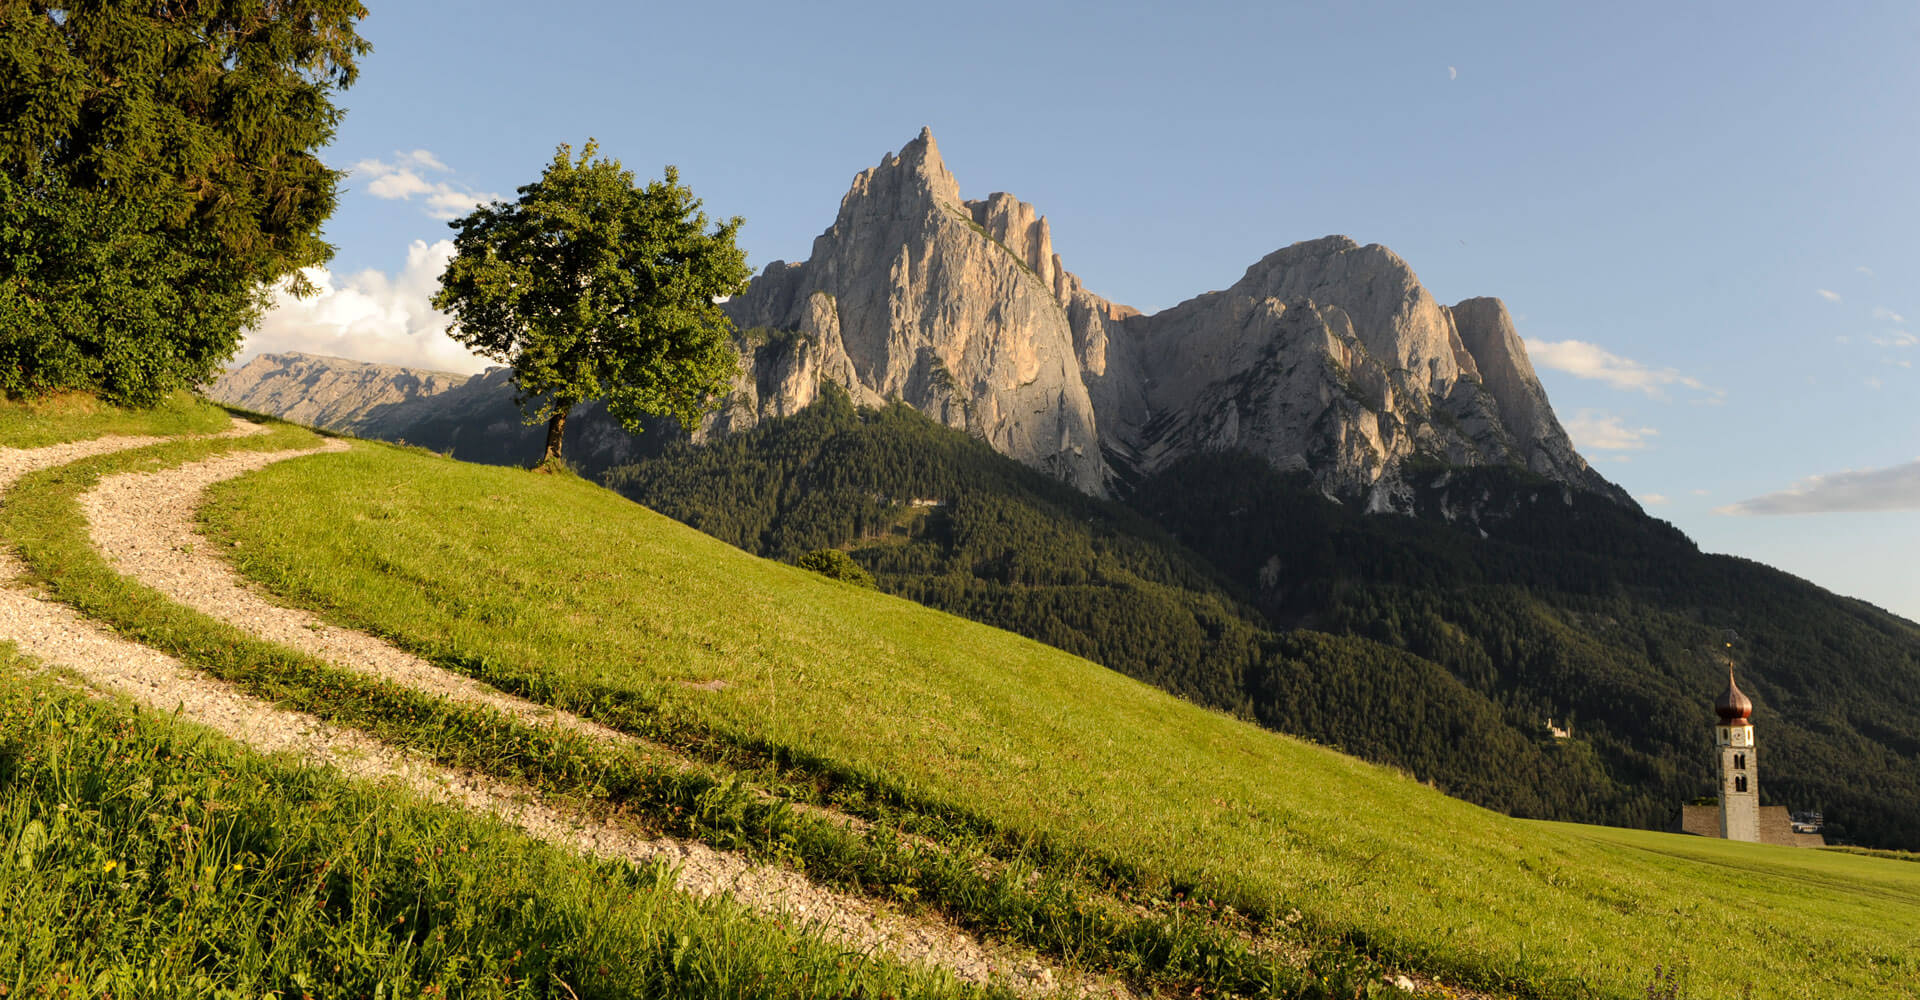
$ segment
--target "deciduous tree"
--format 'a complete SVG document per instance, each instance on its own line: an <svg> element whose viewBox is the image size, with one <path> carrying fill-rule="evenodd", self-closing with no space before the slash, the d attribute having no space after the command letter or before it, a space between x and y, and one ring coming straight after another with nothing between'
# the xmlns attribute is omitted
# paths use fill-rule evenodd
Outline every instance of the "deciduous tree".
<svg viewBox="0 0 1920 1000"><path fill-rule="evenodd" d="M520 188L516 202L487 204L451 224L459 233L433 305L455 315L451 336L478 353L513 366L517 402L531 419L548 421L544 462L560 459L566 416L578 404L605 399L614 418L637 432L643 414L670 416L689 428L729 386L738 362L730 343L731 325L715 300L744 291L749 274L743 252L735 246L738 216L711 228L700 204L670 165L663 179L640 186L618 160L596 159L597 145L590 140L577 158L563 143L538 181Z"/></svg>

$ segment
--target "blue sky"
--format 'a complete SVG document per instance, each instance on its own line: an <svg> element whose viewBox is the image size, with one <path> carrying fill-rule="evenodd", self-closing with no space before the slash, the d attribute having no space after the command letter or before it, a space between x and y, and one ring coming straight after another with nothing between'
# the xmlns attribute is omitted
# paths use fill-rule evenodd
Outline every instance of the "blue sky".
<svg viewBox="0 0 1920 1000"><path fill-rule="evenodd" d="M353 172L327 236L339 247L322 297L271 314L249 349L304 349L381 361L470 368L425 302L444 254L445 218L535 178L558 144L592 138L645 178L674 163L714 215L741 215L752 265L805 256L855 174L930 125L967 198L1009 190L1050 217L1056 250L1096 293L1151 311L1228 284L1273 248L1334 232L1393 247L1442 302L1495 294L1510 305L1557 411L1590 461L1708 549L1751 557L1920 620L1920 183L1920 4L1858 3L1827 10L1781 4L1487 4L1464 12L1433 4L1106 4L461 4L458 11L372 1L362 33L374 43L328 161Z"/></svg>

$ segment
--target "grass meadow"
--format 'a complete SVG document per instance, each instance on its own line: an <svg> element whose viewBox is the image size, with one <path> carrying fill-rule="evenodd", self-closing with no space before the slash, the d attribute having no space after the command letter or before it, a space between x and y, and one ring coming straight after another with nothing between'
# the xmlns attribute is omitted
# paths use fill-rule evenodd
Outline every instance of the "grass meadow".
<svg viewBox="0 0 1920 1000"><path fill-rule="evenodd" d="M467 465L411 450L361 443L348 453L291 461L215 489L204 524L246 574L292 602L387 637L442 663L511 686L626 715L636 725L721 756L736 751L776 762L826 796L879 804L1030 846L1044 864L1070 865L1131 899L1151 895L1201 916L1231 913L1311 947L1332 943L1399 965L1527 995L1641 997L1676 968L1681 996L1911 997L1920 974L1920 900L1913 865L1894 859L1705 841L1673 835L1516 821L1440 795L1402 775L1190 705L1087 662L1015 636L750 556L574 478Z"/></svg>
<svg viewBox="0 0 1920 1000"><path fill-rule="evenodd" d="M941 915L977 933L1036 948L1070 969L1093 969L1162 992L1327 998L1360 996L1381 984L1379 965L1345 945L1278 952L1254 947L1232 929L1181 906L1143 913L1114 896L1088 892L1084 874L1072 864L1037 865L1032 845L1013 845L945 824L940 840L902 837L890 822L854 831L836 820L791 809L789 798L813 801L820 772L776 765L707 740L693 741L717 760L688 767L657 760L651 751L613 746L535 726L332 665L262 640L187 608L116 572L91 545L76 500L105 474L167 467L228 449L277 450L312 445L316 436L298 427L275 423L266 434L231 440L181 439L93 457L28 475L10 490L0 508L0 533L14 544L31 573L57 597L129 637L165 651L257 697L345 726L450 767L469 770L564 801L603 821L695 838L771 862L802 868L815 881ZM662 729L658 715L623 702L584 698L580 687L544 683L536 675L492 673L500 685L647 735ZM943 827L940 817L902 813L918 827ZM668 737L686 737L685 726L665 728Z"/></svg>
<svg viewBox="0 0 1920 1000"><path fill-rule="evenodd" d="M830 946L800 926L746 912L724 900L697 901L673 889L667 869L583 860L488 818L429 804L393 785L349 782L290 758L255 755L208 730L96 692L0 642L0 996L334 997L341 996L606 997L961 997L1004 995L963 986L949 976ZM92 478L54 469L0 501L8 545L52 572L70 599L111 607L126 627L182 654L226 640L105 572L64 503ZM33 406L0 403L0 446L31 447L110 434L208 433L228 425L224 411L182 397L151 411L120 411L74 397ZM312 434L282 425L263 441L175 443L90 462L99 467L152 467L235 446L291 447L313 442ZM314 666L291 659L222 661L201 649L195 659L244 681L235 664L248 661L278 675L280 701L316 703L338 693L312 685Z"/></svg>

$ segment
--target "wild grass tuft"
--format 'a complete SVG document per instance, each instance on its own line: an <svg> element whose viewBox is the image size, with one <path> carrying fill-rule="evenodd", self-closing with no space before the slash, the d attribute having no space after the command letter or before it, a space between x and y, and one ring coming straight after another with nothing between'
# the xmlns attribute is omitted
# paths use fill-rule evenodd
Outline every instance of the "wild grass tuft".
<svg viewBox="0 0 1920 1000"><path fill-rule="evenodd" d="M213 433L228 427L229 419L224 410L182 392L177 392L152 408L129 410L105 404L89 394L62 393L34 400L15 400L0 398L0 446L27 448L110 435L159 435Z"/></svg>
<svg viewBox="0 0 1920 1000"><path fill-rule="evenodd" d="M257 757L204 730L77 692L0 654L0 995L125 996L820 997L873 996L954 997L974 994L946 976L848 953L806 933L718 901L696 901L674 890L667 868L584 861L492 821L420 803L394 788L346 782L295 761Z"/></svg>

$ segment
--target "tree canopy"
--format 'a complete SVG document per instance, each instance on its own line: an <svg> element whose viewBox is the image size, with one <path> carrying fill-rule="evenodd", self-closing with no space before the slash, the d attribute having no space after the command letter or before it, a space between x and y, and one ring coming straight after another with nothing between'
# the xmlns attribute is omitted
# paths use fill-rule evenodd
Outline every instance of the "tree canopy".
<svg viewBox="0 0 1920 1000"><path fill-rule="evenodd" d="M734 245L741 218L732 218L710 229L700 203L669 165L663 179L640 186L618 160L596 159L597 145L590 140L577 158L564 143L538 181L520 188L517 202L487 204L451 224L459 233L433 305L455 315L452 337L486 357L512 365L518 403L531 419L548 421L546 459L559 459L567 414L577 404L605 398L610 413L630 430L638 431L643 414L670 416L689 428L730 386L738 361L730 343L731 325L715 300L743 292L749 276L744 253Z"/></svg>
<svg viewBox="0 0 1920 1000"><path fill-rule="evenodd" d="M355 28L367 12L357 0L216 0L160 4L118 0L66 3L0 0L0 392L21 396L78 388L121 402L144 403L204 379L231 356L277 280L290 279L304 291L300 271L332 256L319 228L334 208L339 175L314 154L331 139L341 114L330 98L355 80L356 59L370 50Z"/></svg>

